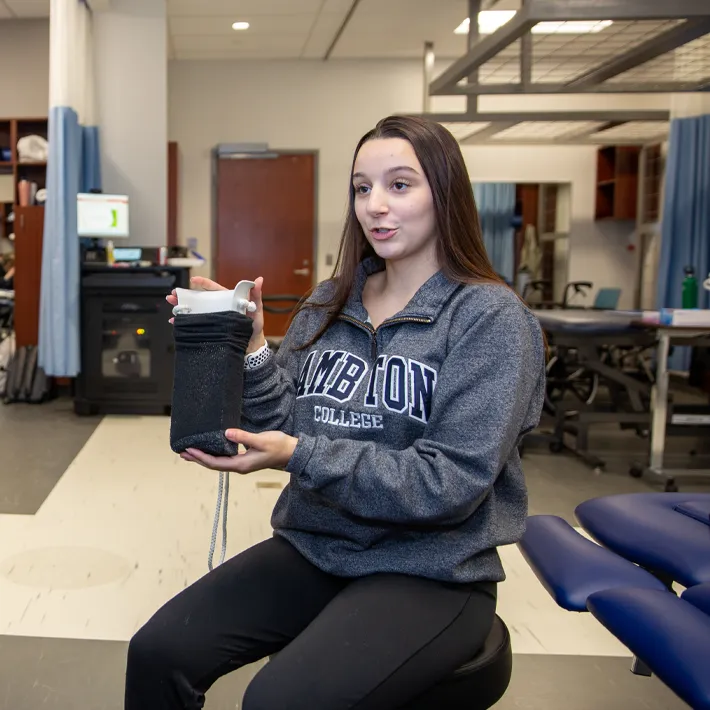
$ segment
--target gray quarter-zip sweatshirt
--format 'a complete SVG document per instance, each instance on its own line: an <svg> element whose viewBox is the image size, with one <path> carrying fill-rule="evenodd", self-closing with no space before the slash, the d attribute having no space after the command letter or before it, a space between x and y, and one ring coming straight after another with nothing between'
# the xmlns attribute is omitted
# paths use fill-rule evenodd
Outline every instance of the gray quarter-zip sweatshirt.
<svg viewBox="0 0 710 710"><path fill-rule="evenodd" d="M509 288L494 284L462 285L448 280L440 270L423 285L403 310L374 329L360 298L368 275L384 267L374 256L360 264L352 293L337 322L308 350L292 350L309 339L326 317L321 309L305 309L295 318L276 356L269 357L263 365L245 372L242 427L253 432L280 430L299 438L286 469L291 477L271 515L274 531L292 543L311 563L331 574L354 577L383 572L407 574L451 582L502 581L504 574L496 547L517 542L524 531L527 509L527 491L516 446L522 435L539 424L545 381L543 337L538 321ZM333 284L324 281L310 298L319 303L326 299Z"/></svg>

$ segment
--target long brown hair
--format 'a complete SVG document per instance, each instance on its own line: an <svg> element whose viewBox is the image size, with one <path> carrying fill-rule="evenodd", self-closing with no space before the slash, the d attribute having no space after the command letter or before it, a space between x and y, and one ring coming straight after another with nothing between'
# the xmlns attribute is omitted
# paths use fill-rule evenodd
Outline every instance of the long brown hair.
<svg viewBox="0 0 710 710"><path fill-rule="evenodd" d="M459 145L453 135L439 123L419 117L390 116L379 121L375 128L367 132L360 140L354 152L350 174L348 210L340 242L337 260L331 278L335 284L331 300L320 303L306 302L307 295L296 308L293 317L304 307L322 308L329 314L324 324L311 340L296 349L308 348L336 321L352 290L358 266L362 260L376 253L367 240L355 213L355 191L351 181L356 158L364 143L374 139L400 138L408 141L412 146L432 192L437 230L437 260L444 274L452 281L464 284L485 282L506 285L495 271L485 249L477 210L469 177Z"/></svg>

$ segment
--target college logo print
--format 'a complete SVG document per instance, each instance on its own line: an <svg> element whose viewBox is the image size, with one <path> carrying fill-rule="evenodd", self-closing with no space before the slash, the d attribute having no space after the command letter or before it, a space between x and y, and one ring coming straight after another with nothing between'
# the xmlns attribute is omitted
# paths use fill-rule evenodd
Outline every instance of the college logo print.
<svg viewBox="0 0 710 710"><path fill-rule="evenodd" d="M319 405L314 405L314 417L316 421L344 427L382 429L382 410L405 415L426 425L430 415L431 403L437 380L437 371L427 365L415 360L396 355L380 355L373 366L360 357L344 350L328 350L320 353L316 350L310 352L301 370L297 385L297 399L312 397L326 398L339 405L354 401L355 395L364 407L374 412L359 412ZM366 381L366 387L360 387Z"/></svg>

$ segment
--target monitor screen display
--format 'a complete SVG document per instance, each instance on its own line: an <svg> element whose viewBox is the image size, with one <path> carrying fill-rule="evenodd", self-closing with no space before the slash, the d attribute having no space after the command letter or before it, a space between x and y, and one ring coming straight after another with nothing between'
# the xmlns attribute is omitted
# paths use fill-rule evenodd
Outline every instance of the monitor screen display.
<svg viewBox="0 0 710 710"><path fill-rule="evenodd" d="M77 197L77 208L78 236L84 238L129 238L129 201L127 195L80 193Z"/></svg>
<svg viewBox="0 0 710 710"><path fill-rule="evenodd" d="M114 258L116 262L139 262L142 258L142 248L138 247L116 247L114 250Z"/></svg>

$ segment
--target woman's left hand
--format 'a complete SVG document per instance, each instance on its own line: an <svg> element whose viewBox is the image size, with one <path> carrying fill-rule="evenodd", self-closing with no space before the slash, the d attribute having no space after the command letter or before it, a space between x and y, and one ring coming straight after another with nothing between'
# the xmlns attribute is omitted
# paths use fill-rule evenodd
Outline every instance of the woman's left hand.
<svg viewBox="0 0 710 710"><path fill-rule="evenodd" d="M267 468L284 468L294 452L298 439L279 431L271 431L255 434L239 429L230 429L225 432L227 440L246 446L247 451L231 457L225 456L212 456L196 449L188 449L180 455L184 460L197 463L207 468L218 471L226 471L244 474Z"/></svg>

